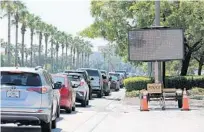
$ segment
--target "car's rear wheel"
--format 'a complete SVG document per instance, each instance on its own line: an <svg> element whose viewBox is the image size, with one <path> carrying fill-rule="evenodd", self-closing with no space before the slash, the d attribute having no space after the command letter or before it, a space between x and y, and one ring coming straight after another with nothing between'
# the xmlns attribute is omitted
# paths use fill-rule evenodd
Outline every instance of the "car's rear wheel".
<svg viewBox="0 0 204 132"><path fill-rule="evenodd" d="M56 127L56 119L52 121L52 129L55 129Z"/></svg>
<svg viewBox="0 0 204 132"><path fill-rule="evenodd" d="M75 111L76 109L75 102L72 107L72 111Z"/></svg>
<svg viewBox="0 0 204 132"><path fill-rule="evenodd" d="M67 108L65 109L66 113L70 113L69 114L73 111L72 110L71 108Z"/></svg>
<svg viewBox="0 0 204 132"><path fill-rule="evenodd" d="M81 104L83 106L81 107L86 107L86 100L83 100Z"/></svg>
<svg viewBox="0 0 204 132"><path fill-rule="evenodd" d="M105 96L108 96L109 94L109 92L105 92Z"/></svg>
<svg viewBox="0 0 204 132"><path fill-rule="evenodd" d="M87 99L86 104L87 105L89 105L89 99Z"/></svg>
<svg viewBox="0 0 204 132"><path fill-rule="evenodd" d="M179 99L178 100L178 108L182 108L183 102L182 103L182 98L181 98Z"/></svg>
<svg viewBox="0 0 204 132"><path fill-rule="evenodd" d="M101 89L100 93L97 94L98 99L99 98L102 98L103 94L102 90Z"/></svg>
<svg viewBox="0 0 204 132"><path fill-rule="evenodd" d="M43 122L41 125L41 132L51 132L52 128L51 129L52 125L52 122L47 123Z"/></svg>
<svg viewBox="0 0 204 132"><path fill-rule="evenodd" d="M57 114L57 118L61 117L60 116L60 107L58 105Z"/></svg>

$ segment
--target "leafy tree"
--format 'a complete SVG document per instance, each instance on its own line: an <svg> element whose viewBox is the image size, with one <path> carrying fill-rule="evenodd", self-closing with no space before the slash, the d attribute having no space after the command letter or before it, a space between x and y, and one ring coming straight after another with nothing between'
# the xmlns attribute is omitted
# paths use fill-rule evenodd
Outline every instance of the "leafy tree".
<svg viewBox="0 0 204 132"><path fill-rule="evenodd" d="M128 52L127 33L129 29L149 27L154 24L155 13L154 12L154 1L91 1L91 15L95 18L95 22L87 28L82 31L81 34L83 36L87 36L91 38L102 37L115 44L117 48L116 49L116 53L124 58L126 61L128 57ZM161 1L161 25L166 26L177 28L183 28L185 35L184 39L185 49L185 58L182 62L181 75L186 75L191 57L193 53L199 50L203 45L202 43L203 41L202 37L204 32L204 25L203 21L204 15L204 2L198 1L200 2L193 2L181 1L175 2Z"/></svg>

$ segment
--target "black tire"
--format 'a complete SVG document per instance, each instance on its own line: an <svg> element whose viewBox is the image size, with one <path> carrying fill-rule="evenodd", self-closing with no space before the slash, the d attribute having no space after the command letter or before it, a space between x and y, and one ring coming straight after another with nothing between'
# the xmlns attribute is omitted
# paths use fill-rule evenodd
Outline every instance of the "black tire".
<svg viewBox="0 0 204 132"><path fill-rule="evenodd" d="M102 98L103 94L102 90L101 89L100 93L97 94L98 99L99 98Z"/></svg>
<svg viewBox="0 0 204 132"><path fill-rule="evenodd" d="M83 100L81 104L83 106L81 107L86 107L86 100Z"/></svg>
<svg viewBox="0 0 204 132"><path fill-rule="evenodd" d="M89 88L89 100L93 99L92 98L92 88Z"/></svg>
<svg viewBox="0 0 204 132"><path fill-rule="evenodd" d="M60 107L58 107L57 114L57 118L61 117L60 116Z"/></svg>
<svg viewBox="0 0 204 132"><path fill-rule="evenodd" d="M56 119L52 121L52 129L55 129L57 125L56 120Z"/></svg>
<svg viewBox="0 0 204 132"><path fill-rule="evenodd" d="M179 99L178 100L178 108L182 108L183 102L182 103L182 98L181 98Z"/></svg>
<svg viewBox="0 0 204 132"><path fill-rule="evenodd" d="M72 110L71 108L67 108L65 109L66 113L70 113L69 114L73 111Z"/></svg>
<svg viewBox="0 0 204 132"><path fill-rule="evenodd" d="M110 92L105 92L105 96L109 96Z"/></svg>
<svg viewBox="0 0 204 132"><path fill-rule="evenodd" d="M51 132L52 130L52 122L46 123L43 122L41 125L41 132Z"/></svg>
<svg viewBox="0 0 204 132"><path fill-rule="evenodd" d="M87 107L89 104L89 100L87 100L86 103Z"/></svg>
<svg viewBox="0 0 204 132"><path fill-rule="evenodd" d="M75 111L76 109L75 102L73 107L72 105L72 111Z"/></svg>

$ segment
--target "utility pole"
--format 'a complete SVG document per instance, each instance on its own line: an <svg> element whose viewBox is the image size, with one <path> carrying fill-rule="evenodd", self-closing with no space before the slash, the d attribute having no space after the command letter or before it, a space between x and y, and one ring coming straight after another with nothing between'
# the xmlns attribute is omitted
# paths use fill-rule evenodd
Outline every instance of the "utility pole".
<svg viewBox="0 0 204 132"><path fill-rule="evenodd" d="M162 83L161 70L161 62L156 61L154 64L155 64L155 68L154 66L155 72L155 83ZM160 1L155 1L155 26L160 26Z"/></svg>

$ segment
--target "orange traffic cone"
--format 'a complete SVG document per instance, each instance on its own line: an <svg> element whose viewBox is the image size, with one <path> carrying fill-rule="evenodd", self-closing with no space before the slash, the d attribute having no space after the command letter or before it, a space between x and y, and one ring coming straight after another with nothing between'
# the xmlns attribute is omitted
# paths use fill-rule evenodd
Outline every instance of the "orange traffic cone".
<svg viewBox="0 0 204 132"><path fill-rule="evenodd" d="M189 99L187 95L186 88L184 88L183 95L183 101L182 105L183 103L182 108L181 110L185 111L189 111L190 110L189 107Z"/></svg>
<svg viewBox="0 0 204 132"><path fill-rule="evenodd" d="M149 111L148 106L147 95L145 95L143 94L140 104L140 111Z"/></svg>

